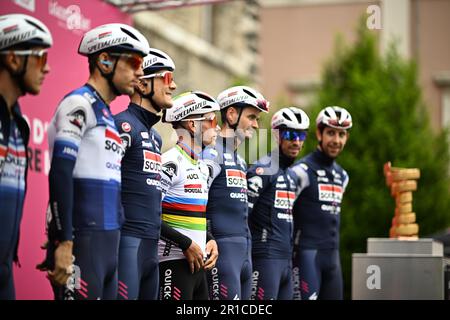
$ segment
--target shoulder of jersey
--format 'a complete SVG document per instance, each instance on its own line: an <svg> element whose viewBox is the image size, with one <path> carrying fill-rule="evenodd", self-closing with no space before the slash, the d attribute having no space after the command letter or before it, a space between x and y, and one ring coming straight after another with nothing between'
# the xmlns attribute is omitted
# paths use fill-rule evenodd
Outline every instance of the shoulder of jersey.
<svg viewBox="0 0 450 320"><path fill-rule="evenodd" d="M309 167L306 163L301 161L300 159L299 161L297 161L292 167L291 165L291 169L295 170L299 168L303 169L304 171L308 171Z"/></svg>
<svg viewBox="0 0 450 320"><path fill-rule="evenodd" d="M122 112L114 116L114 117L116 124L116 125L120 132L126 133L130 134L133 128L132 122L128 115L127 110L126 110Z"/></svg>
<svg viewBox="0 0 450 320"><path fill-rule="evenodd" d="M204 160L216 160L219 154L218 155L218 151L213 148L211 148L207 147L207 149L206 147L202 153L203 159Z"/></svg>

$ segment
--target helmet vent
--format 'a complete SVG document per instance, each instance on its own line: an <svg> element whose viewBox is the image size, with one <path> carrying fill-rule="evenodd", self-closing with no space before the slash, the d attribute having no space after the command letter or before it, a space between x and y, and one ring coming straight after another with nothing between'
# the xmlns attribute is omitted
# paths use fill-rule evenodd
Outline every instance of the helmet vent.
<svg viewBox="0 0 450 320"><path fill-rule="evenodd" d="M165 59L167 58L157 52L156 51L152 51L149 53L155 56L159 57L163 59Z"/></svg>
<svg viewBox="0 0 450 320"><path fill-rule="evenodd" d="M292 120L287 113L283 112L282 115L283 117L291 121L292 121Z"/></svg>
<svg viewBox="0 0 450 320"><path fill-rule="evenodd" d="M25 19L27 23L31 24L32 26L38 29L43 32L45 32L45 30L40 27L40 26L33 22L27 19Z"/></svg>
<svg viewBox="0 0 450 320"><path fill-rule="evenodd" d="M243 89L244 92L248 95L256 99L257 98L253 93L246 89Z"/></svg>
<svg viewBox="0 0 450 320"><path fill-rule="evenodd" d="M215 102L212 98L211 100L211 97L204 95L205 94L196 93L197 96L203 99L214 103Z"/></svg>
<svg viewBox="0 0 450 320"><path fill-rule="evenodd" d="M132 33L128 30L124 28L121 27L120 30L121 28L122 32L126 33L127 35L136 40L139 41L139 39Z"/></svg>

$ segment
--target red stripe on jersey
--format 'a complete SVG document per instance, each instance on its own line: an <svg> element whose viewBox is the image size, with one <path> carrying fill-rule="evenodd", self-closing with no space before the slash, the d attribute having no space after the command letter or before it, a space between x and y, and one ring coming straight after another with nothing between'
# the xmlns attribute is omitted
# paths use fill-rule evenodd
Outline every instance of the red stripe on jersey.
<svg viewBox="0 0 450 320"><path fill-rule="evenodd" d="M239 177L245 179L246 179L246 174L242 171L241 170L227 169L226 171L226 175L228 176Z"/></svg>
<svg viewBox="0 0 450 320"><path fill-rule="evenodd" d="M169 203L163 202L162 204L162 208L175 210L179 211L183 211L202 212L206 212L206 206L204 205L187 204L173 203Z"/></svg>
<svg viewBox="0 0 450 320"><path fill-rule="evenodd" d="M0 146L0 156L5 157L6 157L7 149L8 148L4 147Z"/></svg>
<svg viewBox="0 0 450 320"><path fill-rule="evenodd" d="M201 184L188 184L183 186L185 187L183 188L200 188L201 190L202 186Z"/></svg>
<svg viewBox="0 0 450 320"><path fill-rule="evenodd" d="M320 188L320 190L323 191L327 191L342 192L342 188L340 186L332 185L322 185L321 183Z"/></svg>
<svg viewBox="0 0 450 320"><path fill-rule="evenodd" d="M153 160L151 161L161 162L161 156L159 154L146 150L144 150L144 158L147 160Z"/></svg>
<svg viewBox="0 0 450 320"><path fill-rule="evenodd" d="M120 136L115 132L108 128L106 128L105 133L105 137L113 140L119 144L123 143L121 141L121 140Z"/></svg>
<svg viewBox="0 0 450 320"><path fill-rule="evenodd" d="M8 153L16 157L20 157L25 158L26 156L26 152L24 151L17 151L11 148L8 151Z"/></svg>
<svg viewBox="0 0 450 320"><path fill-rule="evenodd" d="M295 193L290 191L283 191L277 190L276 193L276 197L280 198L293 199L295 198Z"/></svg>

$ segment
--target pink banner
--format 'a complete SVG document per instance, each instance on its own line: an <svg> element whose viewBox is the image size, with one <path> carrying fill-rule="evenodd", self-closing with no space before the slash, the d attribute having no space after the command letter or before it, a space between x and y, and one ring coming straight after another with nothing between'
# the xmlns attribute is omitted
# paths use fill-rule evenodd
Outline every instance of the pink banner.
<svg viewBox="0 0 450 320"><path fill-rule="evenodd" d="M27 96L19 100L23 112L27 118L31 129L30 147L31 155L28 179L28 188L23 218L21 226L21 235L19 249L20 268L15 267L14 272L17 299L52 299L53 295L48 281L43 273L36 270L34 266L44 258L44 252L39 247L45 240L45 215L48 199L48 174L50 163L48 152L47 127L58 103L68 92L84 84L88 77L88 66L86 58L77 54L78 45L85 31L102 24L115 22L131 24L131 18L113 6L101 0L1 0L0 14L17 13L23 13L36 17L45 23L52 33L55 45L49 51L49 61L51 72L47 75L40 96ZM121 97L112 103L113 115L128 106L128 97Z"/></svg>

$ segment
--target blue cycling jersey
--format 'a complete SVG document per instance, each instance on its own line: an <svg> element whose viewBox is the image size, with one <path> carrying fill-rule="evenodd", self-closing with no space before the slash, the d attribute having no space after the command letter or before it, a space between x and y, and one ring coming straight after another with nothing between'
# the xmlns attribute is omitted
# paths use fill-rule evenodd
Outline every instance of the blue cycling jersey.
<svg viewBox="0 0 450 320"><path fill-rule="evenodd" d="M252 255L255 257L274 258L281 259L291 259L293 247L293 226L292 209L296 196L299 183L297 175L289 167L293 161L289 159L282 154L277 152L272 152L259 160L249 168L247 175L248 185L249 215L249 225L252 236Z"/></svg>
<svg viewBox="0 0 450 320"><path fill-rule="evenodd" d="M26 149L28 144L29 136L29 127L20 112L20 108L18 104L13 105L10 114L5 99L0 95L0 207L0 300L11 299L15 299L15 291L14 289L12 267L13 260L17 260L17 252L20 226L26 189L27 161Z"/></svg>
<svg viewBox="0 0 450 320"><path fill-rule="evenodd" d="M147 239L159 239L161 223L161 150L162 143L161 137L152 126L158 122L160 117L131 102L128 109L114 116L116 125L120 134L125 152L122 162L122 191L121 195L125 218L122 228L122 234Z"/></svg>
<svg viewBox="0 0 450 320"><path fill-rule="evenodd" d="M298 248L313 249L331 249L339 247L339 234L341 203L345 189L348 183L349 179L347 172L332 159L327 156L320 150L316 150L298 161L292 168L302 180L301 192L294 205L294 222L295 244Z"/></svg>
<svg viewBox="0 0 450 320"><path fill-rule="evenodd" d="M50 213L48 230L50 240L72 240L74 231L91 230L119 230L123 218L120 197L121 173L121 161L123 154L122 143L109 107L93 87L88 84L68 94L60 103L48 129L49 146L52 157L51 167L49 175L50 199Z"/></svg>
<svg viewBox="0 0 450 320"><path fill-rule="evenodd" d="M215 238L229 237L236 236L250 237L250 232L248 226L247 182L246 177L247 166L244 159L239 156L234 148L235 145L234 138L228 139L218 136L215 148L206 148L203 153L203 158L209 169L213 180L210 187L207 208L206 209L210 230Z"/></svg>

